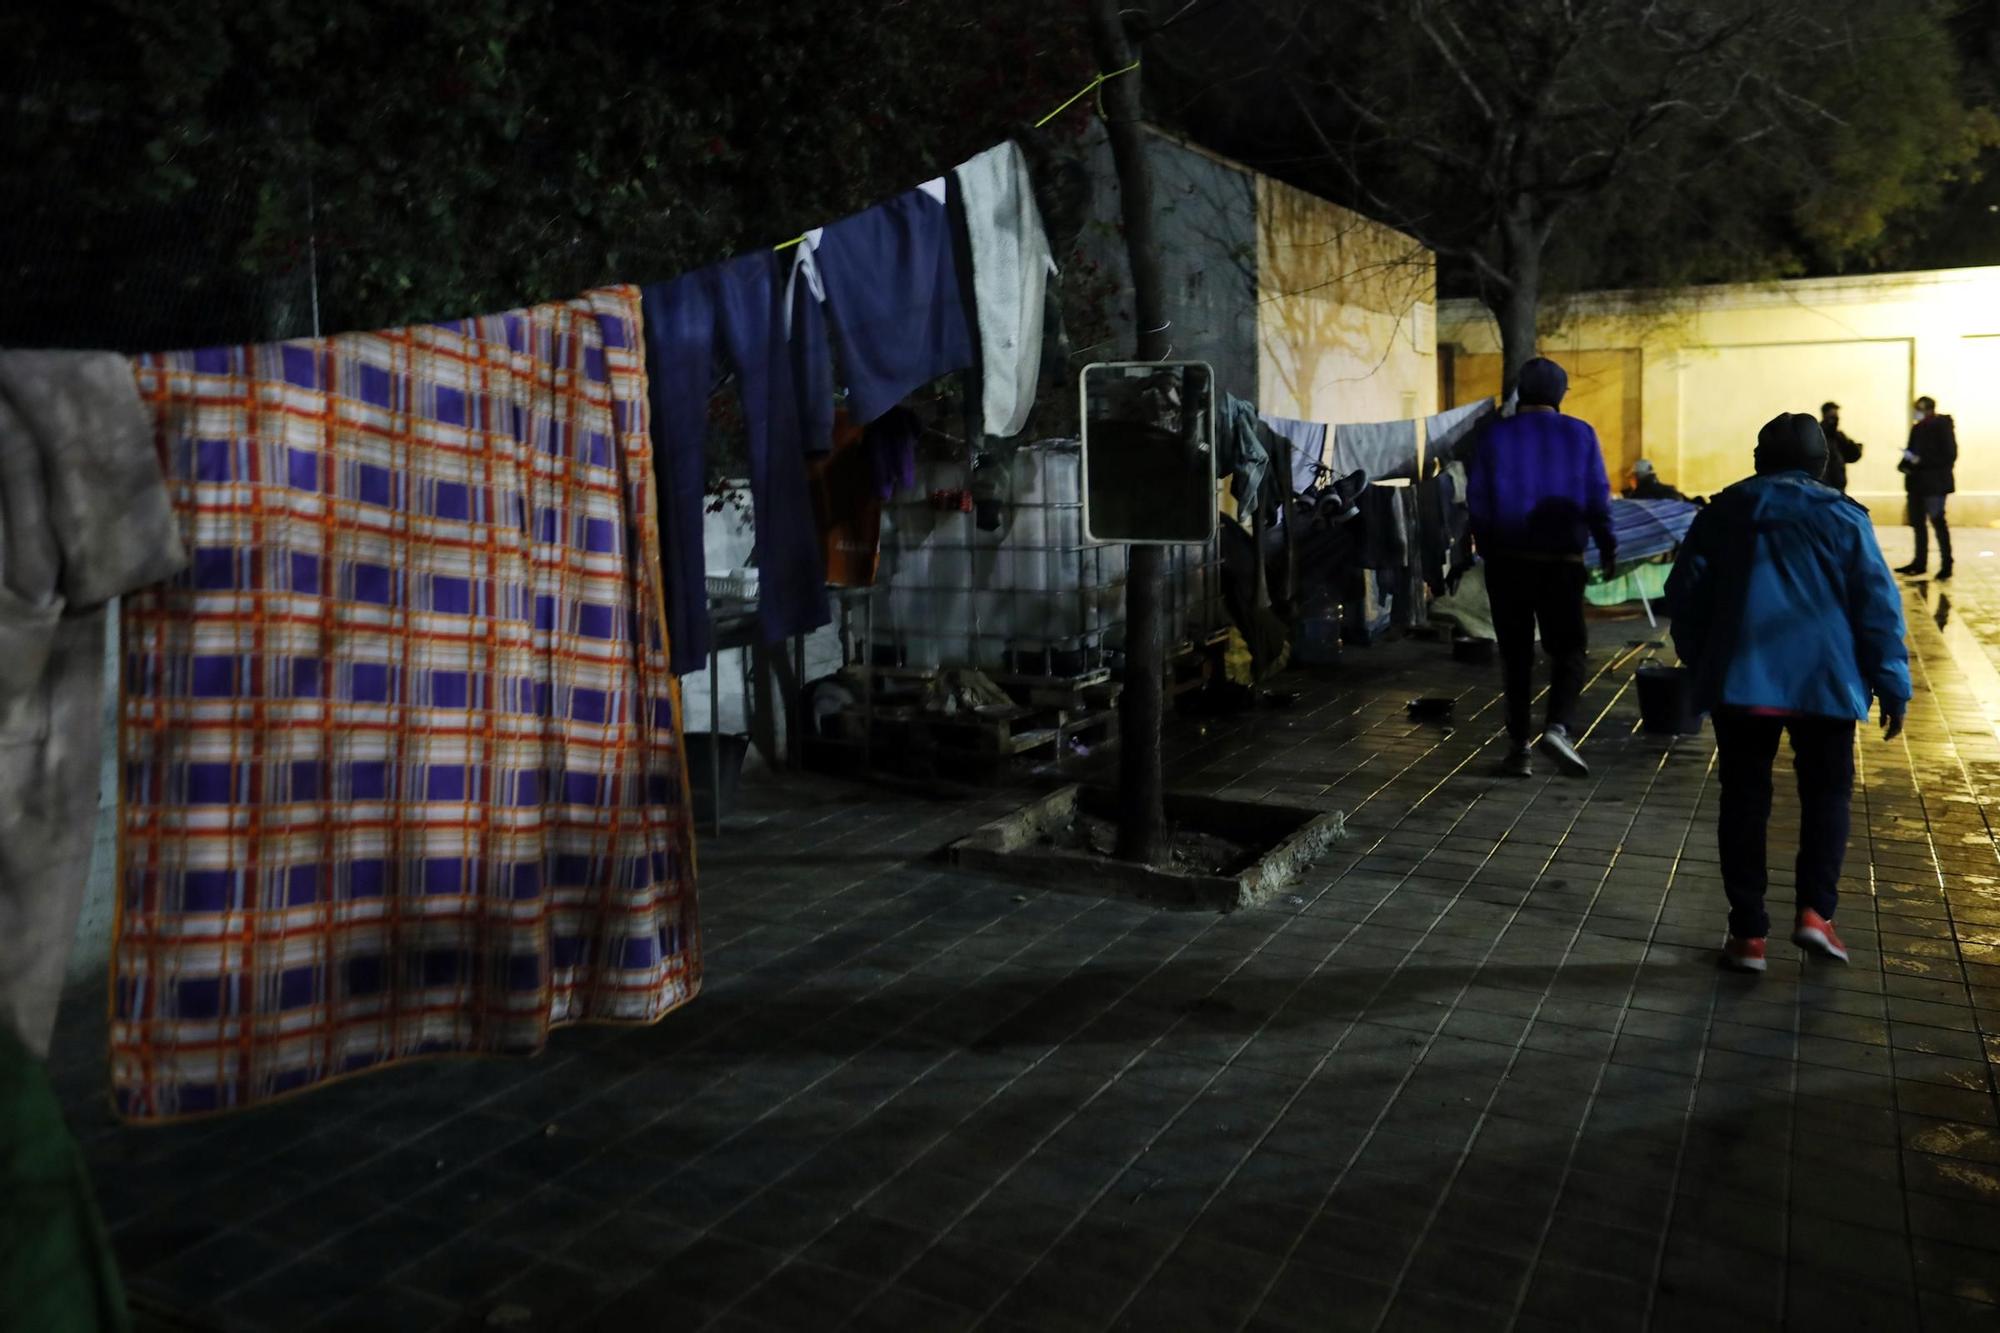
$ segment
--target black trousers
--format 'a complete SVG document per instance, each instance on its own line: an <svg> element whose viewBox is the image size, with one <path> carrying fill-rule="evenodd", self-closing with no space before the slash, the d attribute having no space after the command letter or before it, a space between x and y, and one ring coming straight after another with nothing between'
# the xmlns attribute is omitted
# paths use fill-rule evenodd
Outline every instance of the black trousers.
<svg viewBox="0 0 2000 1333"><path fill-rule="evenodd" d="M1946 495L1923 496L1911 495L1908 499L1908 517L1915 539L1914 566L1925 567L1928 562L1928 528L1933 525L1936 529L1941 568L1952 566L1952 546L1946 515Z"/></svg>
<svg viewBox="0 0 2000 1333"><path fill-rule="evenodd" d="M1497 556L1485 560L1486 582L1504 675L1508 733L1516 746L1526 746L1532 737L1531 718L1535 632L1539 625L1542 644L1550 659L1550 685L1546 715L1547 724L1574 731L1574 711L1584 683L1587 636L1584 611L1585 568L1580 561L1530 560Z"/></svg>
<svg viewBox="0 0 2000 1333"><path fill-rule="evenodd" d="M1790 732L1800 805L1801 827L1796 863L1796 903L1832 920L1837 906L1837 888L1849 834L1855 721L1812 717L1771 717L1719 710L1714 715L1721 794L1718 839L1731 933L1740 938L1762 938L1770 932L1765 900L1768 878L1766 858L1767 828L1773 800L1772 768L1782 733Z"/></svg>

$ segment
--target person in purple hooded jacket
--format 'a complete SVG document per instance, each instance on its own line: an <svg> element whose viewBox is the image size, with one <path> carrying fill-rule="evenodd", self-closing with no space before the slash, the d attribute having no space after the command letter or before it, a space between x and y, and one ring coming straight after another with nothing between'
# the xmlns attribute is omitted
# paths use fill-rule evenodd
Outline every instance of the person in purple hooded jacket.
<svg viewBox="0 0 2000 1333"><path fill-rule="evenodd" d="M1482 561L1505 682L1507 726L1512 746L1504 771L1520 777L1534 773L1530 749L1534 648L1537 626L1551 664L1546 723L1538 747L1568 775L1585 776L1589 770L1575 747L1573 714L1584 684L1587 638L1584 603L1587 574L1582 557L1588 540L1593 538L1607 577L1614 566L1615 547L1610 524L1610 487L1599 441L1589 423L1560 413L1568 375L1555 361L1537 357L1524 364L1518 376L1518 411L1489 425L1468 468L1467 501L1473 536Z"/></svg>

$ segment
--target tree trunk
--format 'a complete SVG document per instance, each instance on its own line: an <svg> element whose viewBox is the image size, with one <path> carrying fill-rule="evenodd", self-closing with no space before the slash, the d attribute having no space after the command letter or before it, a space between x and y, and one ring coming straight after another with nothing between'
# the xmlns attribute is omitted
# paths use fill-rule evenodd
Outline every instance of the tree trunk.
<svg viewBox="0 0 2000 1333"><path fill-rule="evenodd" d="M1501 260L1507 283L1492 308L1500 329L1503 361L1503 399L1516 388L1521 367L1536 355L1538 317L1543 250L1546 234L1525 204L1518 203L1501 219Z"/></svg>
<svg viewBox="0 0 2000 1333"><path fill-rule="evenodd" d="M1163 555L1159 546L1130 546L1126 596L1125 677L1120 703L1119 858L1152 864L1163 858L1165 837L1161 740L1164 706L1164 646L1162 641ZM1106 126L1119 181L1124 237L1133 283L1137 360L1162 360L1166 352L1162 291L1154 226L1152 175L1145 149L1138 70L1105 83L1102 94ZM1102 72L1123 70L1135 60L1116 0L1092 0L1090 16L1094 56Z"/></svg>

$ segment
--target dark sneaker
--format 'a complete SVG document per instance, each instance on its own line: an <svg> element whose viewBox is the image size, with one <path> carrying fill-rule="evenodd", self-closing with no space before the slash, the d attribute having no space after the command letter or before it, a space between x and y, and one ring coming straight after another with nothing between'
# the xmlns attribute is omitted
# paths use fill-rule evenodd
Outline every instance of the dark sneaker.
<svg viewBox="0 0 2000 1333"><path fill-rule="evenodd" d="M1536 747L1553 760L1566 775L1574 777L1583 777L1589 774L1588 765L1581 757L1564 726L1548 726Z"/></svg>
<svg viewBox="0 0 2000 1333"><path fill-rule="evenodd" d="M1896 568L1893 572L1902 575L1920 576L1926 573L1926 566L1922 564L1912 563Z"/></svg>
<svg viewBox="0 0 2000 1333"><path fill-rule="evenodd" d="M1766 941L1763 937L1744 939L1732 935L1727 938L1722 957L1723 965L1732 970L1761 973L1767 969L1766 952Z"/></svg>
<svg viewBox="0 0 2000 1333"><path fill-rule="evenodd" d="M1811 909L1799 909L1792 938L1793 943L1817 955L1845 963L1849 961L1848 952L1836 933L1832 922Z"/></svg>
<svg viewBox="0 0 2000 1333"><path fill-rule="evenodd" d="M1507 776L1520 777L1533 777L1534 769L1531 752L1525 745L1511 749L1502 766L1502 773Z"/></svg>
<svg viewBox="0 0 2000 1333"><path fill-rule="evenodd" d="M1940 567L1934 578L1939 581L1947 581L1951 579L1953 574L1953 566L1949 563L1940 566Z"/></svg>

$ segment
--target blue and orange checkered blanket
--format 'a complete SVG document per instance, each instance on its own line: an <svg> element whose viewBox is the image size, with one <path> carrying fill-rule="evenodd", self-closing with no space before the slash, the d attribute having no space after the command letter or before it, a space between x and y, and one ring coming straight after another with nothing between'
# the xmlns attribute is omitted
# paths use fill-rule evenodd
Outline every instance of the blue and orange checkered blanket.
<svg viewBox="0 0 2000 1333"><path fill-rule="evenodd" d="M111 1002L113 1089L124 1115L154 1119L246 1106L343 1075L426 1054L534 1052L564 1022L655 1020L694 995L700 976L693 847L675 683L668 670L637 289L615 288L511 313L394 331L140 357L137 363L191 565L184 574L123 603L120 892Z"/></svg>

